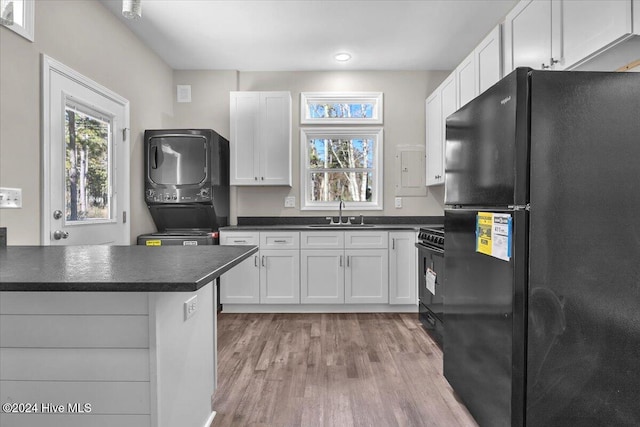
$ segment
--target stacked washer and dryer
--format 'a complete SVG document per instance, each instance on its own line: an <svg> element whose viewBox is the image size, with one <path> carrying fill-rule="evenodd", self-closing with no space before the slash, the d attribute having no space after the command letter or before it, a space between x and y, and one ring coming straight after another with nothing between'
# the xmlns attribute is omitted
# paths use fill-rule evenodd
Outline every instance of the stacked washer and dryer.
<svg viewBox="0 0 640 427"><path fill-rule="evenodd" d="M218 229L229 224L229 142L213 130L207 129L171 129L169 130L146 130L144 136L145 186L145 201L158 231L154 233L140 235L137 240L137 244L151 246L180 245L186 246L218 244Z"/></svg>

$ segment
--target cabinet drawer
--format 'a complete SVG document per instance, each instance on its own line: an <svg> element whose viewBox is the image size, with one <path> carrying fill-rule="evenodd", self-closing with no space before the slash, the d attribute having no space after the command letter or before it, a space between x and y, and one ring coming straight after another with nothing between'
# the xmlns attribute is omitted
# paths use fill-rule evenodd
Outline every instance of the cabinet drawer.
<svg viewBox="0 0 640 427"><path fill-rule="evenodd" d="M300 246L300 232L260 232L260 249L298 249Z"/></svg>
<svg viewBox="0 0 640 427"><path fill-rule="evenodd" d="M384 249L388 248L388 232L374 231L347 231L345 234L345 249Z"/></svg>
<svg viewBox="0 0 640 427"><path fill-rule="evenodd" d="M344 232L340 231L315 231L313 232L301 232L301 249L344 249Z"/></svg>
<svg viewBox="0 0 640 427"><path fill-rule="evenodd" d="M248 245L257 246L260 241L259 236L259 232L229 232L222 231L220 234L220 245Z"/></svg>

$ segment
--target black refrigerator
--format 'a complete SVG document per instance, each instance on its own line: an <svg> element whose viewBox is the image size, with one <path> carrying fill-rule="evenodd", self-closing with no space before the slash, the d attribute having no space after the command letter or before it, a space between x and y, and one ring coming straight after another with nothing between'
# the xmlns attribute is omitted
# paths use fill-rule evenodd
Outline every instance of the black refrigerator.
<svg viewBox="0 0 640 427"><path fill-rule="evenodd" d="M444 375L481 426L640 426L640 170L640 73L617 73L534 71L521 67L446 119L445 216Z"/></svg>

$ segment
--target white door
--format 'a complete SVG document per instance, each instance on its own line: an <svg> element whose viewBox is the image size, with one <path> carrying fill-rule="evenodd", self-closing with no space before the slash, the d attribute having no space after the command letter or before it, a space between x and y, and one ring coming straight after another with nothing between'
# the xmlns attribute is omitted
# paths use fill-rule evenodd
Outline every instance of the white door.
<svg viewBox="0 0 640 427"><path fill-rule="evenodd" d="M130 245L130 229L127 214L129 210L129 151L126 131L129 125L129 105L127 100L81 75L69 68L45 56L43 62L43 161L44 171L42 245L112 244Z"/></svg>
<svg viewBox="0 0 640 427"><path fill-rule="evenodd" d="M345 251L346 258L345 277L345 303L349 304L358 303L388 303L388 250L384 249L369 249L367 250L349 250Z"/></svg>
<svg viewBox="0 0 640 427"><path fill-rule="evenodd" d="M300 304L300 250L260 250L260 304Z"/></svg>
<svg viewBox="0 0 640 427"><path fill-rule="evenodd" d="M301 250L301 274L300 278L301 284L301 304L343 304L344 302L344 250Z"/></svg>

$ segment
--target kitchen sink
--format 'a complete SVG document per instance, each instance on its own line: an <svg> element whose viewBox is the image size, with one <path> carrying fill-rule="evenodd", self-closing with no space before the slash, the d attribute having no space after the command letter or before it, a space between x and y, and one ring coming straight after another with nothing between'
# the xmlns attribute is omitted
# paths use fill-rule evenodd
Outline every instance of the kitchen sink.
<svg viewBox="0 0 640 427"><path fill-rule="evenodd" d="M345 224L341 225L335 224L313 224L308 226L308 227L312 228L335 229L348 229L367 228L371 228L376 226L373 224L353 224L349 225Z"/></svg>

